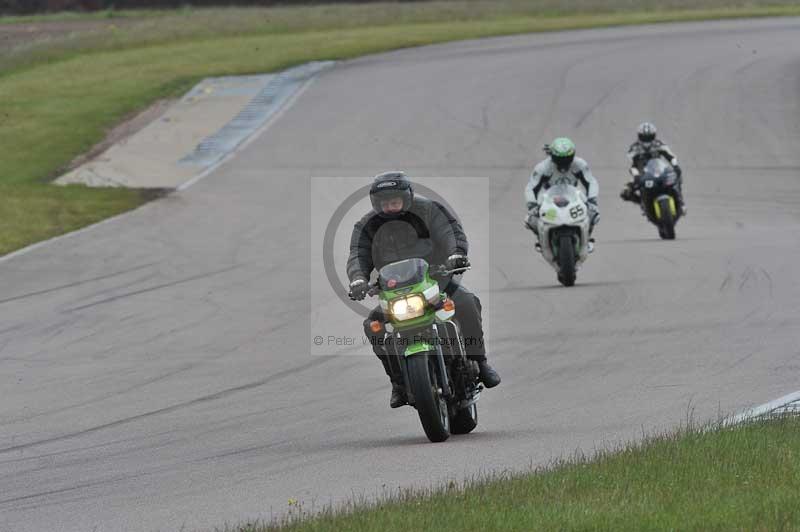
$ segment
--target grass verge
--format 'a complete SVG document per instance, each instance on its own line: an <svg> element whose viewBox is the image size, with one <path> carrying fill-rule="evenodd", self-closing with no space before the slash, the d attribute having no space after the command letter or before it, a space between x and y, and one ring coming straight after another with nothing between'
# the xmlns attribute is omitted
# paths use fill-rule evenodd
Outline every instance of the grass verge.
<svg viewBox="0 0 800 532"><path fill-rule="evenodd" d="M216 10L180 10L163 14L149 12L133 25L108 24L51 41L36 41L11 48L0 63L0 255L36 241L54 236L138 206L148 198L140 192L125 190L96 191L81 186L62 192L47 185L71 160L101 140L106 131L128 115L158 99L177 95L205 76L266 73L311 60L349 58L375 52L462 39L535 32L620 25L742 17L800 15L800 6L795 2L776 5L756 0L732 7L720 7L722 0L673 0L668 3L644 0L638 8L657 7L654 11L628 12L628 0L576 1L572 2L501 0L494 2L469 1L359 6L327 6ZM128 13L123 13L121 20L137 20Z"/></svg>
<svg viewBox="0 0 800 532"><path fill-rule="evenodd" d="M35 242L57 235L76 230L133 208L164 194L161 190L107 189L93 189L79 185L59 186L28 184L0 184L0 223L4 224L0 230L0 254L18 249Z"/></svg>
<svg viewBox="0 0 800 532"><path fill-rule="evenodd" d="M752 422L740 426L709 431L686 429L614 451L602 452L591 459L581 456L560 462L552 468L518 476L446 487L426 492L407 492L387 499L372 506L355 505L338 511L327 511L314 518L306 517L302 506L295 501L289 501L290 516L280 525L264 526L253 524L236 527L237 532L262 532L281 530L301 532L381 530L387 532L417 530L458 531L473 530L797 530L800 526L800 418L793 416Z"/></svg>

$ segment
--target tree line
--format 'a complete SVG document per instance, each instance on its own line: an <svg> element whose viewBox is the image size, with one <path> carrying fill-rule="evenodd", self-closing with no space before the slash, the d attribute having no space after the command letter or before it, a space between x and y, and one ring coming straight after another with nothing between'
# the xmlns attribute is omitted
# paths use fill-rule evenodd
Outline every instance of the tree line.
<svg viewBox="0 0 800 532"><path fill-rule="evenodd" d="M208 7L213 6L262 6L323 3L366 3L385 0L324 0L320 1L306 0L0 0L0 15L17 15L64 11L92 11L113 9L160 8L176 8L186 6Z"/></svg>

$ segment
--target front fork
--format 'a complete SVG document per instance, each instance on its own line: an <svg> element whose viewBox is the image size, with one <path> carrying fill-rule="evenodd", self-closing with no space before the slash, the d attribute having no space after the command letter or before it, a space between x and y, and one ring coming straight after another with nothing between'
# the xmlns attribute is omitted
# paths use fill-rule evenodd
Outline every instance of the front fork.
<svg viewBox="0 0 800 532"><path fill-rule="evenodd" d="M453 406L459 409L466 408L479 400L483 385L478 383L479 370L478 363L468 358L464 346L460 340L463 336L460 331L458 324L452 320L448 320L441 325L446 334L448 339L448 345L452 346L456 344L457 348L452 348L452 355L461 359L464 365L461 376L461 382L456 384L464 386L464 390L466 394L466 397ZM452 327L452 339L450 335ZM453 338L457 339L454 343Z"/></svg>
<svg viewBox="0 0 800 532"><path fill-rule="evenodd" d="M442 392L443 397L448 398L450 397L451 393L449 385L449 379L442 349L438 327L436 323L432 324L432 329L434 333L434 336L437 340L435 344L437 361L440 373Z"/></svg>
<svg viewBox="0 0 800 532"><path fill-rule="evenodd" d="M440 377L440 383L443 397L450 398L452 393L449 383L449 376L440 339L439 328L435 322L431 327L433 334L433 338L437 339L434 346L429 345L424 349L420 349L422 342L409 346L404 349L398 349L398 343L402 344L400 332L394 335L394 349L396 357L403 380L406 385L406 389L409 399L409 404L414 404L414 400L409 383L409 377L407 369L406 358L412 356L428 356L433 350ZM462 356L464 356L463 347L459 341L455 341ZM455 323L452 324L456 331L456 340L458 340L458 330ZM410 354L405 354L408 349L412 351L417 351ZM417 345L417 349L413 348Z"/></svg>
<svg viewBox="0 0 800 532"><path fill-rule="evenodd" d="M669 194L663 194L658 196L653 200L652 204L654 212L656 219L661 220L663 216L662 209L660 204L662 199L666 196L668 203L668 207L670 211L673 221L677 215L676 199L673 195Z"/></svg>

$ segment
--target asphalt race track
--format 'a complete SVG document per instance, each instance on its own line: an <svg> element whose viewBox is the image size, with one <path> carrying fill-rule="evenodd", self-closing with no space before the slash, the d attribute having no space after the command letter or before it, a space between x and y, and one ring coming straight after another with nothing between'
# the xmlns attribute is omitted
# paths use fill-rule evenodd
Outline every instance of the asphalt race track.
<svg viewBox="0 0 800 532"><path fill-rule="evenodd" d="M501 38L406 50L342 63L321 75L285 114L235 158L198 184L115 220L0 263L0 531L165 531L202 529L286 512L288 498L300 499L309 508L409 485L425 486L490 470L523 469L581 449L587 452L693 419L703 421L797 391L800 366L800 19L775 19L610 29ZM330 177L331 202L348 194L333 177L370 176L397 167L414 176L464 176L487 182L486 212L462 214L467 234L482 234L472 242L476 268L463 279L485 302L490 358L503 377L502 385L483 394L477 431L436 445L427 442L413 409L388 410L389 385L377 360L359 345L312 353L315 323L359 338L362 319L346 308L317 276L318 231L309 206L328 203L319 191ZM559 135L570 135L600 181L601 217L597 246L572 288L562 288L522 227L524 185L544 143ZM640 120L653 120L682 161L689 215L677 225L677 241L663 242L634 206L617 198L626 177L624 153ZM466 202L458 186L435 190Z"/></svg>

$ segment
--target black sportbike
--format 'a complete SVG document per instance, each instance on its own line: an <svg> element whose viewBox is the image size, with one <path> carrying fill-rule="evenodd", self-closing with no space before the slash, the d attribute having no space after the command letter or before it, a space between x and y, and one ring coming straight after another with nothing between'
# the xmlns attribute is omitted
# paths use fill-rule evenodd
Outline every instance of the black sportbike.
<svg viewBox="0 0 800 532"><path fill-rule="evenodd" d="M667 162L661 158L653 158L647 162L638 181L638 186L633 193L639 192L640 204L644 214L657 228L661 239L675 239L675 225L681 216L676 188L678 177L673 167Z"/></svg>

